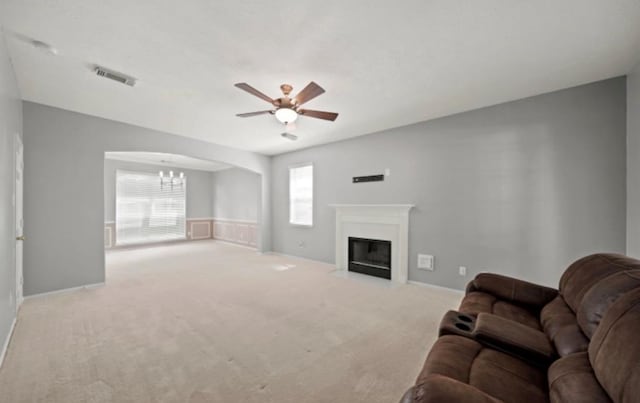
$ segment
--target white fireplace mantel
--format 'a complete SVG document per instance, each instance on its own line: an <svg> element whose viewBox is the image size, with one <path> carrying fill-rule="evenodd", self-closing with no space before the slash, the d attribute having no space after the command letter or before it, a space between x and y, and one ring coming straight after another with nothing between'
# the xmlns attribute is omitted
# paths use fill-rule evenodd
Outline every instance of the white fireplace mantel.
<svg viewBox="0 0 640 403"><path fill-rule="evenodd" d="M348 237L356 237L391 241L391 282L406 283L408 279L408 249L409 211L415 206L411 204L330 204L336 211L336 248L336 268L342 270L348 270Z"/></svg>

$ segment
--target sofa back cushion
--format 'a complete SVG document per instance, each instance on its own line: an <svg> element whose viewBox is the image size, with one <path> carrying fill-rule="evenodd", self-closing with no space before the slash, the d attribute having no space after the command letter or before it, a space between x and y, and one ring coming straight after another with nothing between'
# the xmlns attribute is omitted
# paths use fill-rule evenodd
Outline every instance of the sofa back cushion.
<svg viewBox="0 0 640 403"><path fill-rule="evenodd" d="M603 279L611 275L625 270L640 269L640 262L634 259L618 254L593 254L580 259L571 264L563 274L560 280L559 288L560 294L573 312L578 312L581 303L584 296L591 288L594 285Z"/></svg>
<svg viewBox="0 0 640 403"><path fill-rule="evenodd" d="M585 293L577 312L577 321L584 334L590 339L609 308L613 304L622 296L626 293L634 289L640 288L640 269L634 270L626 270L615 273L603 279L595 284Z"/></svg>
<svg viewBox="0 0 640 403"><path fill-rule="evenodd" d="M640 289L634 289L621 296L607 311L599 325L595 330L589 346L589 359L596 377L613 402L637 402L640 395L640 344L638 340L640 333Z"/></svg>

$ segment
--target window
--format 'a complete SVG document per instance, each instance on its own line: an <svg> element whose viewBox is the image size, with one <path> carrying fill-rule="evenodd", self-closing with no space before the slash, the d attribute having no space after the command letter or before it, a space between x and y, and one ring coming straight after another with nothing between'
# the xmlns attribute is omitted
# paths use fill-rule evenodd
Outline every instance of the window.
<svg viewBox="0 0 640 403"><path fill-rule="evenodd" d="M116 245L126 245L173 240L185 239L186 191L186 179L180 184L171 185L166 183L161 187L160 178L155 174L132 172L118 170L116 174Z"/></svg>
<svg viewBox="0 0 640 403"><path fill-rule="evenodd" d="M289 168L289 181L290 219L290 224L310 226L313 224L313 166L310 164L299 166Z"/></svg>

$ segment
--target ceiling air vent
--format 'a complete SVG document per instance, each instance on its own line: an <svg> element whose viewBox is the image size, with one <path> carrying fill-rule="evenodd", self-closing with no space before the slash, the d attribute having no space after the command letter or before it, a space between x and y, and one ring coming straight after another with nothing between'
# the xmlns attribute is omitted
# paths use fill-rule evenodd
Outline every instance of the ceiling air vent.
<svg viewBox="0 0 640 403"><path fill-rule="evenodd" d="M132 87L136 84L136 79L130 76L99 66L95 66L94 69L95 73L99 76L107 78Z"/></svg>

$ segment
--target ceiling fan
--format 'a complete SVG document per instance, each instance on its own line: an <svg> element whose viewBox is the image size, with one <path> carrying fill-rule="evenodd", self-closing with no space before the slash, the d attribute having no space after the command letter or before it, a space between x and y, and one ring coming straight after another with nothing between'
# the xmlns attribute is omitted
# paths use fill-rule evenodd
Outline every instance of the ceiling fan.
<svg viewBox="0 0 640 403"><path fill-rule="evenodd" d="M298 115L307 116L325 120L334 121L338 117L338 113L313 110L300 108L300 106L325 92L326 91L314 82L310 82L300 93L293 97L289 96L293 88L290 84L282 84L280 87L284 97L273 99L262 93L246 83L237 83L235 86L272 104L276 108L274 109L238 114L235 116L244 117L250 117L265 114L273 114L282 123L286 125L292 123L297 119Z"/></svg>

